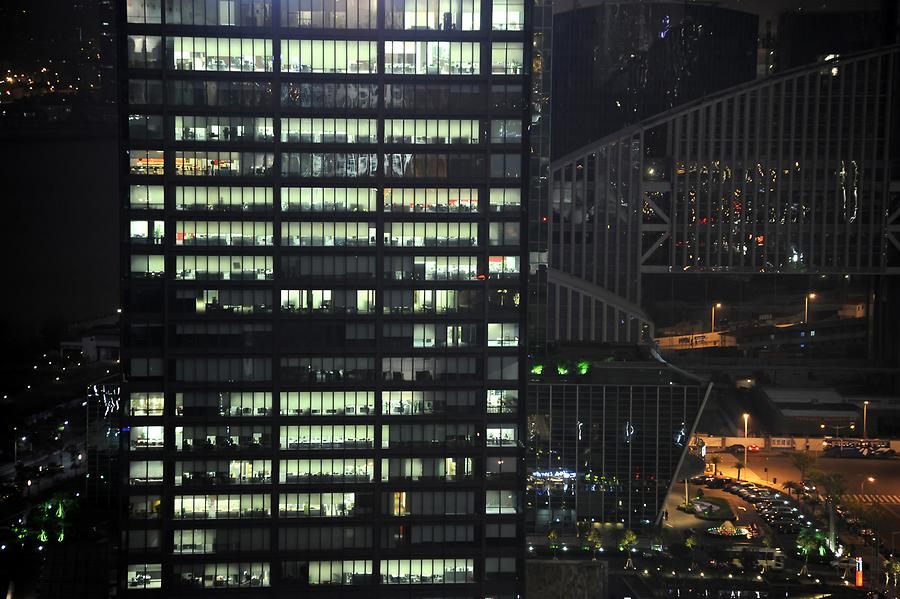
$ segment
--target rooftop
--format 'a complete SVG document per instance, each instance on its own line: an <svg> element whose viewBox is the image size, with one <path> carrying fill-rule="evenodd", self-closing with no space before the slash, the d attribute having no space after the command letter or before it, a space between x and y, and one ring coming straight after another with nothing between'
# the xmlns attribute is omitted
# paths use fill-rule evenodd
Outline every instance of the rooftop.
<svg viewBox="0 0 900 599"><path fill-rule="evenodd" d="M530 383L624 385L704 385L704 380L673 366L664 360L650 346L588 343L567 343L554 346L546 353L532 357L529 366Z"/></svg>

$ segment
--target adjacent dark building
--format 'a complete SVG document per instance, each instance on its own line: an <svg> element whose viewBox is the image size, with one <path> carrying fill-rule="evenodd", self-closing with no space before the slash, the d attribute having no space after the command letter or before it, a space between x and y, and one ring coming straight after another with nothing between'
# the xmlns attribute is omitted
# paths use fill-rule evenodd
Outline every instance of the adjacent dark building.
<svg viewBox="0 0 900 599"><path fill-rule="evenodd" d="M856 53L870 49L878 43L877 39L882 19L886 17L885 11L871 10L835 12L795 11L782 13L778 20L778 33L775 45L775 70L780 71L796 68L822 60L827 56Z"/></svg>
<svg viewBox="0 0 900 599"><path fill-rule="evenodd" d="M524 363L526 149L530 67L529 4L518 0L366 1L320 3L297 0L123 0L120 39L123 361L125 535L120 587L126 596L204 596L218 588L235 597L515 597L523 593Z"/></svg>
<svg viewBox="0 0 900 599"><path fill-rule="evenodd" d="M558 1L555 6L553 52L553 120L552 155L556 158L594 140L659 113L720 90L754 79L756 74L758 19L756 15L709 4L662 2L614 2L567 3Z"/></svg>
<svg viewBox="0 0 900 599"><path fill-rule="evenodd" d="M561 542L579 548L590 526L602 527L615 543L615 530L650 528L660 521L666 496L673 485L678 468L689 454L688 443L712 385L671 366L651 355L646 347L587 344L563 346L532 364L528 398L527 527L531 543L545 545L548 531L555 530Z"/></svg>
<svg viewBox="0 0 900 599"><path fill-rule="evenodd" d="M653 323L643 310L643 276L658 273L688 277L736 275L827 275L882 276L898 272L898 187L889 152L890 135L896 115L896 45L854 55L842 56L729 89L625 128L583 147L553 163L551 185L548 339L554 340L636 342L652 337Z"/></svg>

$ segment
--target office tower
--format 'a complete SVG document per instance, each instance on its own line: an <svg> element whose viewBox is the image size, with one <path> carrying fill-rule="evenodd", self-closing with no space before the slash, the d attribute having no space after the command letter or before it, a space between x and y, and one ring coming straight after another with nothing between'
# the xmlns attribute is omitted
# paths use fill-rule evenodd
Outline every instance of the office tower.
<svg viewBox="0 0 900 599"><path fill-rule="evenodd" d="M622 530L648 529L659 523L667 494L671 491L679 468L685 460L699 462L688 450L688 443L695 430L697 420L713 385L654 358L645 346L618 346L595 344L561 344L552 351L536 359L531 371L528 400L529 428L527 463L527 506L526 527L531 545L544 545L549 530L556 530L559 542L578 549L592 526L608 537L607 544L613 546Z"/></svg>
<svg viewBox="0 0 900 599"><path fill-rule="evenodd" d="M652 335L653 321L643 310L642 280L650 274L701 278L734 275L839 275L879 276L895 273L900 255L896 182L892 181L889 140L896 117L896 45L853 55L843 56L729 89L607 136L559 159L552 166L551 192L549 294L549 339L640 343Z"/></svg>
<svg viewBox="0 0 900 599"><path fill-rule="evenodd" d="M758 18L755 14L708 4L664 2L629 2L596 0L585 3L560 0L555 3L553 51L554 55L552 155L555 159L599 138L662 112L723 89L755 79Z"/></svg>
<svg viewBox="0 0 900 599"><path fill-rule="evenodd" d="M519 0L477 0L312 2L304 0L129 0L120 4L121 175L123 250L124 467L125 527L121 582L125 595L191 597L219 587L242 597L514 597L521 592L524 395L525 186L530 47L527 4Z"/></svg>

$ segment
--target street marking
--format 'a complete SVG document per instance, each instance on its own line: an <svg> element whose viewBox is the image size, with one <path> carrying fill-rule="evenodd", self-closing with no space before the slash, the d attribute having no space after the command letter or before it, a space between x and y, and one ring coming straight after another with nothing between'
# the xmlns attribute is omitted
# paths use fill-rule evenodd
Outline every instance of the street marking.
<svg viewBox="0 0 900 599"><path fill-rule="evenodd" d="M848 494L843 496L846 499L863 503L875 503L896 504L900 504L900 495L892 494L893 495L875 494Z"/></svg>

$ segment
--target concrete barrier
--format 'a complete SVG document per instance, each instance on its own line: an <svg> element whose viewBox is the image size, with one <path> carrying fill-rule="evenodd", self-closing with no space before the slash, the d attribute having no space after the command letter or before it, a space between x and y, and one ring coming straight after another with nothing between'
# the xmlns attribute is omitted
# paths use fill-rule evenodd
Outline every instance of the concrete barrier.
<svg viewBox="0 0 900 599"><path fill-rule="evenodd" d="M703 441L709 450L723 449L735 444L745 445L757 445L762 448L774 451L805 451L822 452L824 438L808 437L742 437L721 436L699 433L694 436ZM891 441L891 447L900 453L900 440Z"/></svg>

